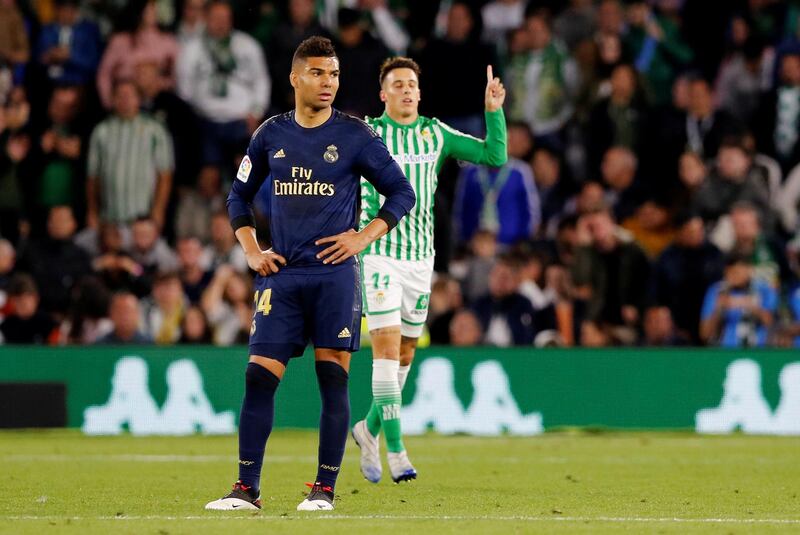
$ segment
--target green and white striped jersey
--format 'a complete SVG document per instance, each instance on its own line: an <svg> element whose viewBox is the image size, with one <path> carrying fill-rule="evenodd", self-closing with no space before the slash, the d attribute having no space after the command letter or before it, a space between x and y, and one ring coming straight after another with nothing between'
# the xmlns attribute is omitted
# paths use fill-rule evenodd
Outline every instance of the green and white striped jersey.
<svg viewBox="0 0 800 535"><path fill-rule="evenodd" d="M100 213L103 220L119 223L129 223L138 217L150 212L159 172L172 171L174 167L174 157L171 137L161 123L145 115L140 115L128 121L114 115L98 124L91 135L88 152L87 173L98 180L101 194Z"/></svg>
<svg viewBox="0 0 800 535"><path fill-rule="evenodd" d="M433 235L434 223L434 195L438 182L438 174L446 158L451 157L473 163L497 167L502 166L507 160L505 118L502 109L494 112L486 112L487 138L481 140L453 129L436 118L419 117L416 121L408 125L402 125L393 120L385 113L377 118L366 117L366 121L382 138L414 189L417 199L416 205L388 234L371 244L362 254L382 255L401 260L417 261L434 255ZM377 214L384 199L369 182L361 178L361 207L360 228L364 228Z"/></svg>

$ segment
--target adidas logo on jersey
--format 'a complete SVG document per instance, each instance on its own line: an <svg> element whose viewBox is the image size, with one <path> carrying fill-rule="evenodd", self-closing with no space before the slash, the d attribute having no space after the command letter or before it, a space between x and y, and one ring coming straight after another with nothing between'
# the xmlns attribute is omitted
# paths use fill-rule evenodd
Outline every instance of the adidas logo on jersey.
<svg viewBox="0 0 800 535"><path fill-rule="evenodd" d="M342 331L338 334L338 338L347 338L351 337L351 333L347 327L346 327L342 329Z"/></svg>
<svg viewBox="0 0 800 535"><path fill-rule="evenodd" d="M274 154L273 158L283 158L285 157L285 153L283 149L281 148Z"/></svg>

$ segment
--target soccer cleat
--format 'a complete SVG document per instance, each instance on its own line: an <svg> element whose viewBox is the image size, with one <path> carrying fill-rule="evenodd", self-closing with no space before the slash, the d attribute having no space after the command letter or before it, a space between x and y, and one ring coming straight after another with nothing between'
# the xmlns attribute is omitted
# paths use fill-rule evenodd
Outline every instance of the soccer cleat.
<svg viewBox="0 0 800 535"><path fill-rule="evenodd" d="M371 434L367 428L365 420L361 420L354 425L351 433L356 444L360 449L360 469L365 479L373 483L378 483L382 475L382 468L379 449L379 440Z"/></svg>
<svg viewBox="0 0 800 535"><path fill-rule="evenodd" d="M243 484L240 480L233 485L233 490L227 495L220 499L208 503L205 507L206 510L257 510L261 509L260 495L251 487Z"/></svg>
<svg viewBox="0 0 800 535"><path fill-rule="evenodd" d="M297 507L297 511L317 511L324 510L328 511L334 509L334 495L332 487L328 486L323 486L321 483L317 482L313 484L306 483L306 485L312 488L307 497Z"/></svg>
<svg viewBox="0 0 800 535"><path fill-rule="evenodd" d="M399 453L387 452L387 458L393 481L396 483L412 480L417 478L417 472L408 459L407 453L405 450Z"/></svg>

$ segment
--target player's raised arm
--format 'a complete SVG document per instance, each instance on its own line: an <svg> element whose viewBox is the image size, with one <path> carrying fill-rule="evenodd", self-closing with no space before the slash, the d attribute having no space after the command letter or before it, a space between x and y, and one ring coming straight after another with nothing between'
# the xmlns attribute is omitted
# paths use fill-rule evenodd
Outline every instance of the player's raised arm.
<svg viewBox="0 0 800 535"><path fill-rule="evenodd" d="M362 175L373 184L378 192L386 198L374 220L358 232L353 230L334 236L323 238L317 241L317 245L331 244L317 255L325 263L337 264L361 252L371 243L389 232L415 205L416 197L413 189L400 168L391 156L381 138L376 136L362 149L358 159L358 168Z"/></svg>
<svg viewBox="0 0 800 535"><path fill-rule="evenodd" d="M507 160L507 136L505 116L502 107L505 101L506 91L500 79L494 76L492 67L490 64L487 68L487 83L485 91L485 117L487 132L485 140L481 140L454 129L440 122L444 139L444 149L447 156L477 164L493 167L499 167L505 164Z"/></svg>
<svg viewBox="0 0 800 535"><path fill-rule="evenodd" d="M494 77L492 65L487 65L487 84L485 92L485 107L487 112L494 112L502 109L504 103L506 92L504 87L499 77Z"/></svg>
<svg viewBox="0 0 800 535"><path fill-rule="evenodd" d="M286 264L286 260L282 256L271 251L262 251L256 238L254 214L252 208L252 202L254 197L270 172L266 151L261 142L258 130L252 138L246 154L241 162L227 199L227 207L230 221L235 234L245 253L249 267L263 276L278 272L278 263Z"/></svg>

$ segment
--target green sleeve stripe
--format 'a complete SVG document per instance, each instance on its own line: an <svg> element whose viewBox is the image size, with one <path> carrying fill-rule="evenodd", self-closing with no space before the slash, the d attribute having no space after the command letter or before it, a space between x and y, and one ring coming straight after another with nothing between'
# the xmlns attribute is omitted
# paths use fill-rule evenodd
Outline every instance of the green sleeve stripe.
<svg viewBox="0 0 800 535"><path fill-rule="evenodd" d="M383 315L398 311L402 307L398 307L394 308L382 311L367 311L367 315Z"/></svg>
<svg viewBox="0 0 800 535"><path fill-rule="evenodd" d="M425 324L424 320L423 322L412 322L401 318L402 323L409 324L407 325L418 326L423 325Z"/></svg>

